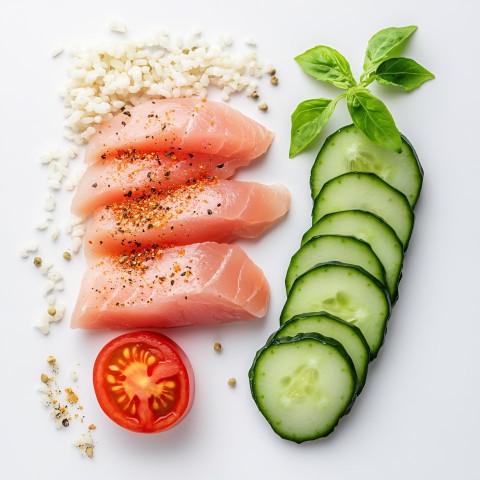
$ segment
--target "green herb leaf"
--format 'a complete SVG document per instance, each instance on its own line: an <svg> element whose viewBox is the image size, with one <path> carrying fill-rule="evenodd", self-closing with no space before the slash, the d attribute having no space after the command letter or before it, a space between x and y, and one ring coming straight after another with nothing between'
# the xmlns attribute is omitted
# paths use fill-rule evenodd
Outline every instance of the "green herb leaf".
<svg viewBox="0 0 480 480"><path fill-rule="evenodd" d="M404 27L392 27L384 29L378 32L369 40L366 51L363 68L365 72L372 71L380 63L387 59L393 54L393 50L398 47L417 30L417 26L408 26Z"/></svg>
<svg viewBox="0 0 480 480"><path fill-rule="evenodd" d="M289 155L291 159L308 146L320 133L323 127L328 121L332 114L338 101L344 95L342 95L333 100L323 98L307 100L299 104L291 116L292 125L291 130L291 138Z"/></svg>
<svg viewBox="0 0 480 480"><path fill-rule="evenodd" d="M383 85L389 85L401 87L407 91L411 90L418 87L425 82L436 77L433 74L415 61L411 59L402 57L389 59L380 64L375 73L375 78L377 82Z"/></svg>
<svg viewBox="0 0 480 480"><path fill-rule="evenodd" d="M325 46L317 46L294 58L302 69L317 80L329 83L339 88L345 89L357 85L353 77L349 63L339 52L332 48Z"/></svg>
<svg viewBox="0 0 480 480"><path fill-rule="evenodd" d="M347 106L354 124L370 139L374 142L390 150L400 153L402 144L400 132L398 130L392 116L383 102L373 95L368 89L362 87L350 88L347 94Z"/></svg>

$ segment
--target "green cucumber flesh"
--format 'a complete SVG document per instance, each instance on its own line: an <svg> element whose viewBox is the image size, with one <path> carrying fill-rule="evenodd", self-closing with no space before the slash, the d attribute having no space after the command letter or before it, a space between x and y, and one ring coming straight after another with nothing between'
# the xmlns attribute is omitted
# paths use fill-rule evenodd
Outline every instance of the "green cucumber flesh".
<svg viewBox="0 0 480 480"><path fill-rule="evenodd" d="M300 333L314 332L336 340L345 348L346 352L352 360L354 366L358 381L356 394L359 395L365 385L370 357L370 350L368 344L360 330L354 325L344 321L339 318L324 312L313 312L295 316L282 325L274 334L269 341L284 337L293 337Z"/></svg>
<svg viewBox="0 0 480 480"><path fill-rule="evenodd" d="M368 172L376 174L390 185L405 194L413 209L420 195L423 179L423 169L413 148L406 138L402 136L402 153L397 153L389 150L371 141L355 125L349 125L338 130L328 137L318 154L311 172L310 183L313 199L317 196L324 184L333 178L348 172Z"/></svg>
<svg viewBox="0 0 480 480"><path fill-rule="evenodd" d="M371 212L381 218L394 229L402 243L405 251L407 249L413 228L414 220L414 215L406 196L372 173L347 173L334 178L326 183L314 201L312 217L314 223L326 214L346 210L358 210Z"/></svg>
<svg viewBox="0 0 480 480"><path fill-rule="evenodd" d="M290 291L280 317L280 324L284 323L293 316L310 312L324 311L340 318L358 327L362 332L371 350L371 359L376 356L383 342L391 307L388 291L372 276L358 266L343 264L336 262L330 262L316 266L297 278Z"/></svg>
<svg viewBox="0 0 480 480"><path fill-rule="evenodd" d="M288 268L285 281L287 293L297 277L317 264L332 261L358 265L374 276L380 282L385 285L386 284L384 267L368 243L350 236L332 235L326 235L312 238L307 242L293 255Z"/></svg>
<svg viewBox="0 0 480 480"><path fill-rule="evenodd" d="M398 297L398 286L401 276L404 258L403 245L393 229L379 217L371 213L357 210L351 210L328 214L324 216L311 227L304 235L302 239L302 244L306 244L313 237L323 235L337 235L353 236L367 242L379 259L385 269L386 281L390 295L391 302L394 303Z"/></svg>
<svg viewBox="0 0 480 480"><path fill-rule="evenodd" d="M249 373L250 386L253 399L262 414L280 437L299 443L326 436L333 431L341 417L349 412L356 398L357 382L354 365L345 350L339 342L315 333L308 333L276 339L266 345L257 353Z"/></svg>

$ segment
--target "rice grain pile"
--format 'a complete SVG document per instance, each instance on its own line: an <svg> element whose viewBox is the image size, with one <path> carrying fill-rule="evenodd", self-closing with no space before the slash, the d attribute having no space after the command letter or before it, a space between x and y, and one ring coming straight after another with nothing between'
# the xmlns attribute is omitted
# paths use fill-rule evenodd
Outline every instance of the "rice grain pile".
<svg viewBox="0 0 480 480"><path fill-rule="evenodd" d="M111 117L123 108L136 105L152 98L206 97L209 86L213 85L221 90L221 99L227 101L232 93L243 91L253 98L258 98L258 80L272 69L269 65L259 60L255 51L250 48L245 52L237 54L232 52L232 38L220 38L216 43L210 43L197 31L183 39L172 40L167 32L161 31L140 40L107 43L90 47L76 47L71 50L72 61L67 85L62 95L66 108L66 126L69 130L65 136L78 144L87 142L96 131L95 126Z"/></svg>

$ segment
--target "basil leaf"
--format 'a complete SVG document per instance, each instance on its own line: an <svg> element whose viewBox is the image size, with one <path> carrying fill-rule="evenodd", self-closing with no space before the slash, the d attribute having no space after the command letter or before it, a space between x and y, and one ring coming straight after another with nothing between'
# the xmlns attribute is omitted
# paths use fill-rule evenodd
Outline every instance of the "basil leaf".
<svg viewBox="0 0 480 480"><path fill-rule="evenodd" d="M393 27L384 29L378 32L369 40L365 54L364 65L363 64L364 71L368 71L389 57L394 49L399 46L410 36L417 30L417 26L409 26L405 27Z"/></svg>
<svg viewBox="0 0 480 480"><path fill-rule="evenodd" d="M423 83L436 77L433 74L415 61L411 59L402 57L389 59L380 64L375 73L375 78L379 84L386 85L398 86L408 91L418 87Z"/></svg>
<svg viewBox="0 0 480 480"><path fill-rule="evenodd" d="M374 142L390 150L400 153L402 143L400 134L390 113L384 103L372 94L368 89L360 87L350 89L347 93L347 106L354 124L370 139Z"/></svg>
<svg viewBox="0 0 480 480"><path fill-rule="evenodd" d="M289 156L291 159L308 146L320 133L323 127L328 121L332 114L338 101L343 95L342 95L333 100L323 98L308 100L300 103L292 114L291 119L292 124L291 131L291 138Z"/></svg>
<svg viewBox="0 0 480 480"><path fill-rule="evenodd" d="M325 46L317 46L294 58L306 74L307 73L318 80L332 84L337 87L344 89L357 85L353 77L349 63L339 52L332 48Z"/></svg>

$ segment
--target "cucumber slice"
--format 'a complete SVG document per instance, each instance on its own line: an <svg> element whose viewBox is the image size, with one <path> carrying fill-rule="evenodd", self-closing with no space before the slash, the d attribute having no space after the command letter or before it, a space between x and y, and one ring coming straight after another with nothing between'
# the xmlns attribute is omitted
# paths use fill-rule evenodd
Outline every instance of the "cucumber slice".
<svg viewBox="0 0 480 480"><path fill-rule="evenodd" d="M336 235L334 234L353 236L362 240L368 243L383 265L385 270L386 282L390 295L391 302L394 303L398 297L398 286L401 276L403 265L404 256L403 251L403 245L394 231L388 224L374 214L357 210L349 210L325 215L308 230L304 235L302 239L302 244L306 244L311 238L321 235Z"/></svg>
<svg viewBox="0 0 480 480"><path fill-rule="evenodd" d="M356 375L352 361L340 343L334 340L315 333L307 333L275 340L263 347L257 354L249 373L250 387L253 398L259 409L276 433L282 438L300 443L326 436L333 431L340 418L350 411L356 396Z"/></svg>
<svg viewBox="0 0 480 480"><path fill-rule="evenodd" d="M377 175L393 187L405 194L413 209L420 195L423 179L423 170L415 151L406 138L402 136L402 153L396 153L378 145L370 140L354 125L349 125L338 130L328 137L318 154L311 172L310 182L313 199L317 196L324 184L331 179L348 172L370 172Z"/></svg>
<svg viewBox="0 0 480 480"><path fill-rule="evenodd" d="M368 211L380 217L393 228L401 241L405 250L407 249L414 223L414 215L406 196L389 185L373 173L347 173L328 181L315 199L312 216L314 223L326 214L346 210L357 210Z"/></svg>
<svg viewBox="0 0 480 480"><path fill-rule="evenodd" d="M324 263L331 261L336 261L344 263L358 265L374 276L381 283L386 285L385 274L384 267L368 243L350 236L332 235L314 237L307 242L293 255L288 268L285 281L287 294L296 278L317 264Z"/></svg>
<svg viewBox="0 0 480 480"><path fill-rule="evenodd" d="M280 317L281 324L296 315L309 312L324 311L355 325L361 330L371 350L371 359L376 356L383 342L386 328L386 324L390 314L391 306L388 292L375 278L359 267L335 262L331 262L316 266L296 279L290 291Z"/></svg>
<svg viewBox="0 0 480 480"><path fill-rule="evenodd" d="M314 312L295 316L289 320L281 327L275 333L269 341L279 338L286 337L293 337L300 333L314 332L336 340L341 343L352 360L355 370L357 378L357 397L365 385L367 375L370 352L369 346L360 330L353 325L325 312Z"/></svg>

